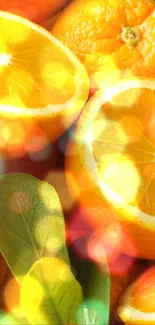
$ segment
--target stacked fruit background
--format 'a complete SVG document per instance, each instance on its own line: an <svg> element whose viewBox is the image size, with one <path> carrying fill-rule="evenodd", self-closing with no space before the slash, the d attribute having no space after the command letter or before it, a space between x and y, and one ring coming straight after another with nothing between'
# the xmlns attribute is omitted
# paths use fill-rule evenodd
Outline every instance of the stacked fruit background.
<svg viewBox="0 0 155 325"><path fill-rule="evenodd" d="M0 99L0 290L0 324L93 325L145 325L155 324L155 125L155 0L30 0L26 2L19 0L0 1L0 78L1 82Z"/></svg>

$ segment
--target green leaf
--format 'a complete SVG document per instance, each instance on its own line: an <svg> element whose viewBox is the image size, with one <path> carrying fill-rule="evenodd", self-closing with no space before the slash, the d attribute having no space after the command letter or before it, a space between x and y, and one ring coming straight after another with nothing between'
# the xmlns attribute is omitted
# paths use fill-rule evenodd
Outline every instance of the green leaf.
<svg viewBox="0 0 155 325"><path fill-rule="evenodd" d="M81 272L82 274L81 279L82 285L84 292L84 301L80 308L78 312L78 324L83 325L109 325L110 295L110 276L109 272L108 265L104 264L102 265L98 265L92 262L84 262Z"/></svg>
<svg viewBox="0 0 155 325"><path fill-rule="evenodd" d="M21 298L20 305L23 312L31 324L42 325L42 324L47 325L75 325L76 321L76 314L78 309L82 302L82 291L80 286L71 271L70 266L63 261L57 258L44 258L34 264L31 269L25 277L23 283L21 287Z"/></svg>
<svg viewBox="0 0 155 325"><path fill-rule="evenodd" d="M19 321L21 320L19 320L13 315L9 313L5 313L1 311L0 314L0 325L11 325L9 324L14 325L21 325L24 324ZM25 323L26 324L24 325L28 325L28 321L27 324Z"/></svg>
<svg viewBox="0 0 155 325"><path fill-rule="evenodd" d="M0 249L12 272L18 281L22 283L23 278L34 263L41 258L47 256L56 256L60 257L69 264L68 252L65 243L64 219L63 214L58 196L56 192L52 186L28 174L16 173L1 175L0 182Z"/></svg>
<svg viewBox="0 0 155 325"><path fill-rule="evenodd" d="M13 319L17 322L18 322L19 325L28 325L30 324L23 314L23 312L22 312L20 307L19 306L15 306L17 307L14 307L11 311L10 317L12 314ZM11 324L12 325L14 324L10 322L9 325Z"/></svg>
<svg viewBox="0 0 155 325"><path fill-rule="evenodd" d="M20 323L11 315L7 313L1 312L0 313L0 325L11 325L9 324L14 325L19 325Z"/></svg>

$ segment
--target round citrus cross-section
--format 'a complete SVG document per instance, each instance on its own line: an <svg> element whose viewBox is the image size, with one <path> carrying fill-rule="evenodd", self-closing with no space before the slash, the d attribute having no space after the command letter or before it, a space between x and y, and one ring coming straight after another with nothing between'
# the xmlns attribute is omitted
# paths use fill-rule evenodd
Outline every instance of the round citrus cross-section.
<svg viewBox="0 0 155 325"><path fill-rule="evenodd" d="M155 322L155 302L154 304L155 298L155 267L153 266L147 270L139 276L139 278L134 281L125 291L121 297L119 302L118 313L123 322L127 325L153 325Z"/></svg>
<svg viewBox="0 0 155 325"><path fill-rule="evenodd" d="M66 130L77 117L82 109L87 99L89 86L87 73L84 67L70 51L66 48L47 31L41 27L25 19L15 15L0 11L0 18L1 35L0 46L0 79L1 83L0 100L0 117L4 122L7 127L11 121L16 122L21 124L21 128L25 129L24 143L28 143L28 138L36 127L44 132L49 141L54 141ZM10 141L6 140L1 151L7 154L7 149ZM3 130L0 130L3 135Z"/></svg>
<svg viewBox="0 0 155 325"><path fill-rule="evenodd" d="M155 143L149 127L155 108L155 81L150 79L134 79L125 79L112 86L99 91L88 101L82 113L78 122L77 127L68 146L68 153L66 157L66 166L69 188L81 205L85 212L87 219L95 229L107 231L105 230L115 223L119 225L122 235L121 250L122 252L144 258L155 258L155 206L154 201L155 179ZM130 245L124 243L126 237L130 241Z"/></svg>

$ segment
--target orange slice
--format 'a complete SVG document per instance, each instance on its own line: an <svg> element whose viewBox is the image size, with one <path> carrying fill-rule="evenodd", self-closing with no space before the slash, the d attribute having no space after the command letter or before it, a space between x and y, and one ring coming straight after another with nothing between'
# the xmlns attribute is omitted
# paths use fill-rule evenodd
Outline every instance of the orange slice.
<svg viewBox="0 0 155 325"><path fill-rule="evenodd" d="M27 136L33 133L34 127L40 130L47 139L53 141L77 118L87 99L88 95L88 78L86 70L83 66L72 53L43 28L21 17L5 12L0 12L0 26L1 30L0 51L0 80L1 84L0 97L0 139L1 137L0 151L6 153L10 144L18 148L20 143L27 143Z"/></svg>
<svg viewBox="0 0 155 325"><path fill-rule="evenodd" d="M155 81L150 79L134 79L125 79L112 86L99 91L88 101L82 113L78 122L77 128L68 147L68 154L66 160L66 167L68 183L71 194L75 196L84 209L87 219L93 226L97 230L101 232L109 233L110 229L115 229L116 233L114 237L119 238L119 250L130 255L146 258L155 258L155 206L154 202L155 180L155 132L153 128L155 109Z"/></svg>
<svg viewBox="0 0 155 325"><path fill-rule="evenodd" d="M140 325L147 324L145 325L155 324L155 267L153 266L146 271L135 281L128 288L121 297L120 302L118 309L118 314L125 324L130 325Z"/></svg>

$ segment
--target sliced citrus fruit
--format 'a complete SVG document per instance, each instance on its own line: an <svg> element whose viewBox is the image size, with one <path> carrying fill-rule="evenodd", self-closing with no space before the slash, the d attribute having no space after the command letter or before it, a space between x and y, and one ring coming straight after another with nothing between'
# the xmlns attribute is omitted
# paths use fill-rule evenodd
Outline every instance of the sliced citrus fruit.
<svg viewBox="0 0 155 325"><path fill-rule="evenodd" d="M146 258L155 258L155 206L154 201L155 179L155 132L153 127L155 110L155 81L150 79L133 79L125 79L112 86L99 91L88 101L82 113L78 122L77 128L70 141L66 159L66 166L68 183L72 193L82 205L88 220L95 228L101 231L101 226L106 233L112 229L116 229L116 237L119 237L119 244L120 250L131 255Z"/></svg>
<svg viewBox="0 0 155 325"><path fill-rule="evenodd" d="M118 309L118 314L125 324L130 325L144 325L142 324L150 325L155 323L155 267L153 266L146 271L128 287L121 297Z"/></svg>
<svg viewBox="0 0 155 325"><path fill-rule="evenodd" d="M114 311L116 307L117 307L119 303L119 299L122 294L129 284L133 282L145 269L146 271L146 261L135 259L134 259L133 263L128 268L125 272L121 272L120 270L119 274L112 274L111 277L111 303L110 305L111 311ZM124 264L126 261L124 257L124 259ZM123 259L122 262L123 264Z"/></svg>
<svg viewBox="0 0 155 325"><path fill-rule="evenodd" d="M27 143L27 137L31 135L34 129L41 130L44 137L53 141L74 121L81 111L88 96L88 78L86 70L73 54L51 35L48 31L21 17L5 12L0 12L0 26L1 30L0 51L0 79L1 83L0 100L0 116L1 120L0 137L2 140L0 146L0 150L6 152L10 143L18 148L20 143Z"/></svg>

